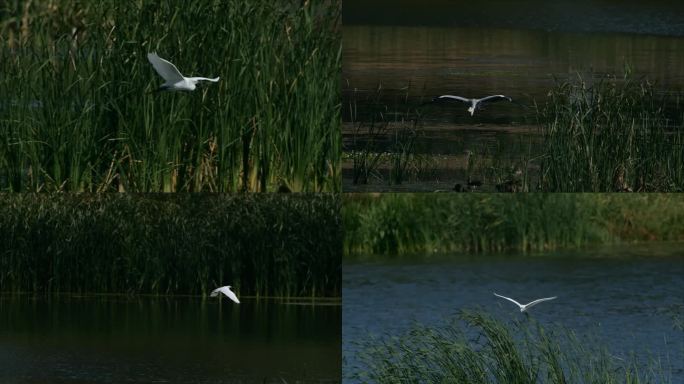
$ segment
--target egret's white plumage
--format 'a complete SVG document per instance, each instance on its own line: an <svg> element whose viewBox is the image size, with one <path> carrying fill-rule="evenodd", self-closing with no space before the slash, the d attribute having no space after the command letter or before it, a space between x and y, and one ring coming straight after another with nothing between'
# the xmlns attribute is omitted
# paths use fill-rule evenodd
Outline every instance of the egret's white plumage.
<svg viewBox="0 0 684 384"><path fill-rule="evenodd" d="M539 303L546 301L552 300L557 298L556 296L552 297L545 298L541 298L524 305L511 298L510 298L494 293L495 296L505 299L514 303L519 306L521 312L524 312L531 307Z"/></svg>
<svg viewBox="0 0 684 384"><path fill-rule="evenodd" d="M470 104L468 111L473 116L475 112L481 105L481 103L488 102L493 102L505 100L512 101L512 98L502 95L493 95L478 99L471 99L459 96L451 95L440 95L442 96L435 97L432 101L443 100L453 100L465 103Z"/></svg>
<svg viewBox="0 0 684 384"><path fill-rule="evenodd" d="M219 77L214 78L196 77L184 77L173 63L159 57L155 51L147 55L149 61L160 76L164 78L165 82L160 86L159 90L186 91L192 91L196 89L196 85L198 81L202 81L219 82Z"/></svg>
<svg viewBox="0 0 684 384"><path fill-rule="evenodd" d="M218 288L211 292L210 297L215 297L219 295L219 293L222 293L236 303L240 304L240 302L235 294L230 290L231 286L224 286Z"/></svg>

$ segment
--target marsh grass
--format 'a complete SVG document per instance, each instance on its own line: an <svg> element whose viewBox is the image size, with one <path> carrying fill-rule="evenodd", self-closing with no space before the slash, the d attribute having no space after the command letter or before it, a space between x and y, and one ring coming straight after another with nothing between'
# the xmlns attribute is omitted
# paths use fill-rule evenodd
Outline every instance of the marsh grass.
<svg viewBox="0 0 684 384"><path fill-rule="evenodd" d="M395 95L394 105L391 107L384 102L386 96L381 84L372 92L361 92L353 89L347 108L349 121L353 125L350 141L352 145L347 149L353 165L353 184L368 184L371 179L380 180L389 184L401 184L407 180L414 179L424 171L427 158L416 152L416 142L422 131L422 125L420 113L409 101L411 90L410 82L402 93ZM359 104L363 105L363 111L359 112ZM383 167L387 169L385 173L381 171Z"/></svg>
<svg viewBox="0 0 684 384"><path fill-rule="evenodd" d="M231 285L242 295L293 296L340 296L342 231L339 215L339 199L333 195L263 194L252 195L172 194L9 194L0 199L0 292L56 293L205 294L216 286Z"/></svg>
<svg viewBox="0 0 684 384"><path fill-rule="evenodd" d="M298 2L255 0L203 0L185 4L105 0L96 2L59 0L50 2L12 1L0 6L0 119L0 189L10 191L91 191L167 192L176 191L272 191L284 186L293 191L338 191L340 187L339 77L341 44L339 21L340 6L338 1L312 1ZM189 93L149 94L163 82L148 62L145 54L154 51L176 64L185 75L221 76L221 81Z"/></svg>
<svg viewBox="0 0 684 384"><path fill-rule="evenodd" d="M680 104L665 93L659 93L655 85L645 79L635 79L628 67L622 77L611 76L598 79L591 77L589 81L579 77L575 80L558 82L549 94L549 100L538 110L544 141L544 148L540 186L540 190L569 192L580 191L602 192L617 191L647 191L670 192L684 190L684 121L681 111L668 111L668 105Z"/></svg>
<svg viewBox="0 0 684 384"><path fill-rule="evenodd" d="M384 119L383 112L371 113L369 118L359 116L357 96L355 89L355 94L351 99L348 108L350 121L353 126L350 154L353 164L353 184L367 184L371 178L382 178L377 169L381 163L382 152L377 150L378 144L387 134L388 124ZM377 105L381 90L379 87L373 94L369 95L371 105ZM364 116L368 112L364 111Z"/></svg>
<svg viewBox="0 0 684 384"><path fill-rule="evenodd" d="M594 338L577 335L572 331L556 325L543 325L530 317L524 320L505 323L483 312L463 310L456 321L440 327L433 327L415 324L403 335L374 337L359 343L359 359L361 366L349 376L361 382L386 383L520 383L637 383L670 382L666 370L652 361L638 361L634 358L627 361L618 360ZM641 366L650 366L648 370L641 370Z"/></svg>
<svg viewBox="0 0 684 384"><path fill-rule="evenodd" d="M342 210L345 233L345 255L350 259L387 255L398 256L404 255L428 257L432 254L455 252L484 253L501 253L511 251L528 252L580 247L590 245L645 241L684 241L684 202L679 196L670 194L589 194L585 195L567 194L448 194L407 194L361 195L345 194Z"/></svg>

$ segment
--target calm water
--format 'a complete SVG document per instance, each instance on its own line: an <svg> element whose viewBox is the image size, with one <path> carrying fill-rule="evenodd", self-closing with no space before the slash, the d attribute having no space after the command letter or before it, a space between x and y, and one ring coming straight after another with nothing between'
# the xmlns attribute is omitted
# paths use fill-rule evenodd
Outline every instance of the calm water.
<svg viewBox="0 0 684 384"><path fill-rule="evenodd" d="M348 376L359 364L355 357L358 342L370 335L402 335L415 320L426 325L442 326L461 309L479 307L501 319L522 315L514 305L492 295L493 291L527 302L540 297L559 296L555 301L543 303L529 311L543 324L558 323L580 334L598 334L613 355L624 359L634 350L639 357L647 359L652 354L662 359L666 370L672 374L673 382L684 382L684 332L673 328L675 317L684 318L684 245L672 245L605 248L590 251L555 253L532 257L509 255L505 257L457 257L450 262L353 264L344 266L343 317L343 376Z"/></svg>
<svg viewBox="0 0 684 384"><path fill-rule="evenodd" d="M345 151L364 148L364 140L353 141L353 121L368 121L370 112L381 110L386 120L419 119L420 132L414 152L419 155L444 155L461 158L465 149L480 153L487 147L508 148L518 140L516 127L536 124L532 105L543 103L556 80L577 79L578 73L588 84L622 72L628 63L636 77L646 76L657 84L662 93L671 93L674 101L684 88L684 2L666 1L646 2L626 1L557 0L551 1L530 0L522 1L486 0L475 2L438 0L393 2L379 0L372 3L351 0L343 8L343 62L342 66L343 134ZM442 93L476 98L499 93L511 96L517 103L502 102L490 105L470 117L466 106L456 103L424 104ZM436 175L419 175L422 183L459 182L460 168L438 160ZM397 124L389 128L385 138L375 141L381 151L388 150ZM349 171L350 163L345 163L344 187L348 191L369 189L353 185ZM432 132L448 128L449 134L437 143ZM672 115L681 118L681 106L675 103L667 108ZM416 186L410 190L434 190L436 185ZM523 138L530 143L533 157L537 155L536 141ZM480 138L472 136L473 129L480 129ZM514 158L505 152L497 155Z"/></svg>
<svg viewBox="0 0 684 384"><path fill-rule="evenodd" d="M265 383L275 382L336 383L340 378L341 309L340 305L312 305L308 303L288 303L262 300L258 302L246 299L238 306L224 300L221 304L214 300L203 301L199 298L60 298L46 299L22 296L0 298L0 383Z"/></svg>

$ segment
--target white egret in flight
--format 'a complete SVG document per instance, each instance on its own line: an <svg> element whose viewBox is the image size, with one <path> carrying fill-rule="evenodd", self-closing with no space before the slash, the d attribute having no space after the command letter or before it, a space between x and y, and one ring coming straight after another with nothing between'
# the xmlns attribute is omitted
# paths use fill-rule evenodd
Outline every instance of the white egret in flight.
<svg viewBox="0 0 684 384"><path fill-rule="evenodd" d="M233 301L239 304L240 302L235 294L230 290L231 286L224 286L218 288L211 292L210 297L215 297L219 295L219 293L223 293L225 295Z"/></svg>
<svg viewBox="0 0 684 384"><path fill-rule="evenodd" d="M514 303L519 306L521 312L524 312L531 307L539 303L546 301L552 300L558 298L556 297L551 297L538 299L531 302L527 304L523 305L514 300L515 299L510 298L494 293L495 296L505 299Z"/></svg>
<svg viewBox="0 0 684 384"><path fill-rule="evenodd" d="M196 77L184 77L180 72L175 65L168 61L159 57L155 51L147 55L149 61L153 66L156 71L165 81L158 90L183 91L192 91L196 89L196 84L200 81L219 82L219 77L214 78Z"/></svg>
<svg viewBox="0 0 684 384"><path fill-rule="evenodd" d="M469 104L468 112L473 116L476 110L480 108L482 103L489 102L493 102L505 100L512 102L512 98L502 95L493 95L478 99L471 99L459 96L449 95L440 95L442 96L435 97L432 101L445 100L454 100Z"/></svg>

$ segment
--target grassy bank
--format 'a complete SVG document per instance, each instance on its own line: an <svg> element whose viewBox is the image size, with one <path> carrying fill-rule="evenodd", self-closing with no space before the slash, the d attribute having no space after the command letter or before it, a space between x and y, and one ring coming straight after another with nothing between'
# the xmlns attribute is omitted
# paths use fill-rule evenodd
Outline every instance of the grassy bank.
<svg viewBox="0 0 684 384"><path fill-rule="evenodd" d="M340 183L339 84L341 38L339 26L340 5L337 1L200 0L181 6L173 2L95 1L60 0L48 2L27 0L4 2L0 7L0 73L13 75L0 77L0 191L117 191L140 192L199 191L273 191L283 186L293 191L338 191ZM154 51L174 63L185 76L221 77L221 81L190 93L149 93L163 82L148 62L145 54Z"/></svg>
<svg viewBox="0 0 684 384"><path fill-rule="evenodd" d="M345 255L350 259L360 259L377 255L409 255L454 252L485 253L515 251L539 251L590 245L642 241L684 241L684 198L675 194L429 194L345 195L342 213L345 231Z"/></svg>
<svg viewBox="0 0 684 384"><path fill-rule="evenodd" d="M462 323L456 322L438 328L416 325L404 335L374 339L362 342L360 346L364 352L359 356L364 368L352 375L364 382L385 383L413 382L430 383L632 383L672 382L664 369L651 362L617 359L613 356L593 338L579 336L568 330L555 326L543 326L531 319L506 325L483 312L462 311L459 316ZM648 365L650 369L640 370Z"/></svg>
<svg viewBox="0 0 684 384"><path fill-rule="evenodd" d="M339 296L341 292L341 253L342 235L339 212L339 198L332 195L297 195L277 194L255 195L161 194L157 195L111 194L98 195L30 194L8 194L0 198L0 291L47 293L65 292L94 293L205 294L219 285L232 285L240 295L303 296Z"/></svg>

